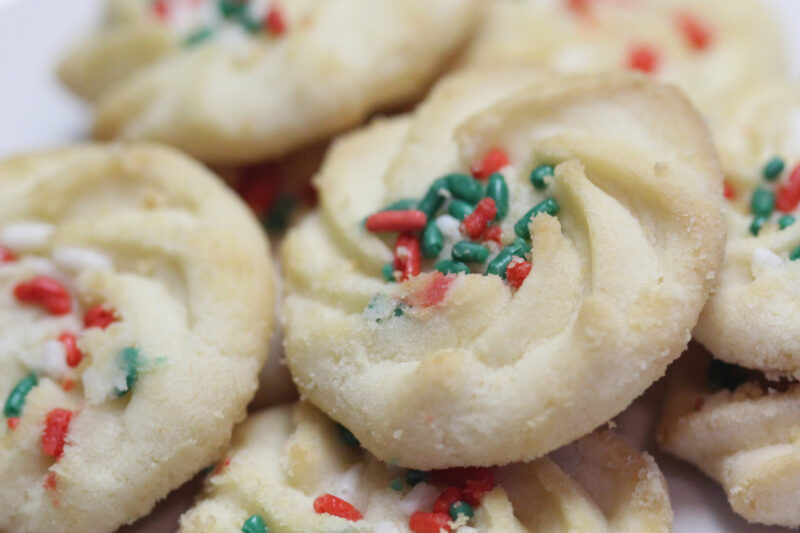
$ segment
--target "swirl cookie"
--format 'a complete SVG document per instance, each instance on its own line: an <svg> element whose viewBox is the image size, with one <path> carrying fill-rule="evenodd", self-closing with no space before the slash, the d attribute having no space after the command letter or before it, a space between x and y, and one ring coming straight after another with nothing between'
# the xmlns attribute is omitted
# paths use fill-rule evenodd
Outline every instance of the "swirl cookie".
<svg viewBox="0 0 800 533"><path fill-rule="evenodd" d="M670 372L669 390L658 433L658 439L662 447L673 454L695 465L722 485L734 511L750 521L792 527L800 527L800 512L795 504L800 494L800 446L797 441L800 406L800 386L797 382L771 381L762 374L717 360L700 349L683 358Z"/></svg>
<svg viewBox="0 0 800 533"><path fill-rule="evenodd" d="M494 468L460 468L425 472L383 464L365 450L347 429L336 424L306 403L273 408L250 418L236 431L232 447L215 475L209 479L199 503L181 518L181 533L221 533L241 530L246 533L272 533L345 531L379 533L436 533L453 531L458 533L591 532L665 533L671 530L672 514L664 480L651 456L633 451L608 431L595 432L549 456L530 462Z"/></svg>
<svg viewBox="0 0 800 533"><path fill-rule="evenodd" d="M95 137L102 139L149 139L170 143L209 163L236 164L274 158L360 122L372 111L408 101L421 93L473 30L483 0L341 0L333 3L326 0L110 0L108 17L103 27L74 51L61 67L60 76L71 89L96 101Z"/></svg>
<svg viewBox="0 0 800 533"><path fill-rule="evenodd" d="M658 378L685 347L721 259L723 240L721 175L704 124L678 91L633 75L563 78L528 70L492 69L464 72L442 81L414 115L380 122L336 141L316 179L321 207L290 232L281 250L286 282L283 322L288 363L301 393L337 421L344 423L371 452L384 462L422 469L501 464L538 457L581 436L613 417Z"/></svg>
<svg viewBox="0 0 800 533"><path fill-rule="evenodd" d="M754 79L784 78L785 60L777 26L767 13L764 4L755 0L571 0L499 0L492 3L478 34L465 57L465 62L495 65L502 62L542 65L568 73L579 73L628 68L650 73L659 80L676 83L703 107L732 86L740 86Z"/></svg>
<svg viewBox="0 0 800 533"><path fill-rule="evenodd" d="M95 145L22 156L0 162L0 395L4 420L0 432L0 530L10 532L106 532L146 514L158 500L221 455L256 388L257 374L267 354L272 315L271 267L267 242L244 206L209 171L172 150L149 145L119 146Z"/></svg>
<svg viewBox="0 0 800 533"><path fill-rule="evenodd" d="M800 377L800 335L794 326L800 319L800 225L795 222L800 213L800 88L776 83L738 91L720 101L709 114L726 175L726 192L725 213L728 229L726 257L716 289L701 316L694 336L718 358L750 368Z"/></svg>

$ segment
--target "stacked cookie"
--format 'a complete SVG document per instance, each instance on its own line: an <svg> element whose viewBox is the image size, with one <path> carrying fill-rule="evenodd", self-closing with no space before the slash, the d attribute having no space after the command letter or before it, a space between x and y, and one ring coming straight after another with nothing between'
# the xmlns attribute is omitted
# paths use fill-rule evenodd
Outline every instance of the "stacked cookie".
<svg viewBox="0 0 800 533"><path fill-rule="evenodd" d="M736 511L753 521L800 526L790 499L797 493L795 426L798 339L792 330L800 252L800 167L794 114L800 95L792 85L750 85L753 77L782 78L786 67L773 22L755 1L679 0L437 0L110 0L103 26L68 56L59 71L65 83L94 106L94 137L114 141L16 157L0 163L0 391L6 423L0 430L0 532L112 531L149 513L156 502L202 470L206 487L178 526L182 532L378 532L668 532L673 518L665 481L651 455L633 449L605 426L664 374L695 336L717 360L694 345L675 369L659 435L662 445L722 482ZM282 241L275 280L268 241L251 211ZM284 195L303 196L317 206L291 215ZM260 404L293 401L244 416L260 382ZM184 154L145 141L168 143L219 170L223 180ZM301 399L278 366L284 358ZM276 305L281 326L270 348ZM362 124L375 111L393 112Z"/></svg>

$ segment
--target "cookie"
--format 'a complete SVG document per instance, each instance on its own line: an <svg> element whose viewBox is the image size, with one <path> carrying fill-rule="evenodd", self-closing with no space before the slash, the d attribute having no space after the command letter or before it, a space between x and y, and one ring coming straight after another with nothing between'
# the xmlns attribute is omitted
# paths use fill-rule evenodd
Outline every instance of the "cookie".
<svg viewBox="0 0 800 533"><path fill-rule="evenodd" d="M800 215L800 87L775 82L738 90L720 100L708 113L726 175L725 217L728 229L726 256L715 291L703 312L695 333L696 338L718 358L750 368L800 377L800 335L793 326L800 318L800 225L794 222Z"/></svg>
<svg viewBox="0 0 800 533"><path fill-rule="evenodd" d="M265 359L272 325L272 269L265 237L244 206L219 180L200 165L170 149L145 144L126 146L89 145L16 157L0 162L0 400L4 404L0 433L0 530L8 532L107 532L148 513L154 503L220 456L228 444L233 425L245 416L245 408L255 391L258 373Z"/></svg>
<svg viewBox="0 0 800 533"><path fill-rule="evenodd" d="M426 87L475 28L482 6L482 0L342 0L334 3L324 0L110 0L107 18L101 29L76 49L60 67L61 79L76 92L95 101L94 135L100 139L149 139L170 143L209 163L238 164L277 157L361 122L372 111L414 100Z"/></svg>
<svg viewBox="0 0 800 533"><path fill-rule="evenodd" d="M336 140L316 180L321 207L290 232L281 249L286 292L283 318L287 361L302 395L351 430L369 451L385 462L421 469L500 464L535 458L572 441L613 417L649 386L684 349L710 288L723 248L721 174L704 124L679 92L640 76L624 74L562 78L538 71L499 68L466 71L442 81L413 115L380 122Z"/></svg>
<svg viewBox="0 0 800 533"><path fill-rule="evenodd" d="M779 28L762 3L755 0L728 1L724 0L647 0L625 1L601 0L498 0L491 4L486 17L464 60L468 64L495 64L502 62L542 65L568 73L581 73L626 68L646 72L660 80L677 84L702 106L712 103L718 94L756 79L775 79L785 77L786 63Z"/></svg>
<svg viewBox="0 0 800 533"><path fill-rule="evenodd" d="M764 375L714 359L701 348L697 347L670 369L669 390L658 432L659 443L667 451L693 464L721 484L734 511L751 522L796 527L800 526L800 514L795 503L800 495L800 449L796 439L800 406L800 386L797 382L771 381Z"/></svg>
<svg viewBox="0 0 800 533"><path fill-rule="evenodd" d="M608 431L597 431L549 456L534 461L493 468L463 468L426 472L409 470L382 463L362 448L349 431L338 425L306 403L278 407L252 416L236 432L232 447L208 481L198 504L182 516L180 532L229 532L264 533L343 531L385 533L454 531L458 533L551 531L556 532L670 532L672 513L664 479L652 458L629 448Z"/></svg>

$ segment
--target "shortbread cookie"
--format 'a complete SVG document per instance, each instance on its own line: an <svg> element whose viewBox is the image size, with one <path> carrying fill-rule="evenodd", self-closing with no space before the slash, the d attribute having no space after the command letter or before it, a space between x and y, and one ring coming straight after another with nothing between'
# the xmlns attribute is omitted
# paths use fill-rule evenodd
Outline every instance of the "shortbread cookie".
<svg viewBox="0 0 800 533"><path fill-rule="evenodd" d="M405 102L421 93L471 33L481 11L483 0L269 0L109 0L108 18L102 28L74 51L61 67L61 77L74 91L96 101L95 136L101 139L148 139L168 142L205 161L215 163L243 163L276 157L362 121L371 111Z"/></svg>
<svg viewBox="0 0 800 533"><path fill-rule="evenodd" d="M336 424L308 404L279 407L253 416L237 429L232 448L209 481L199 503L181 518L181 533L216 533L240 531L248 533L310 533L334 531L381 533L438 533L442 530L463 533L583 532L588 533L658 533L671 531L672 513L664 479L652 458L629 448L608 431L595 432L551 455L526 464L519 463L495 468L459 468L427 472L408 470L382 463L362 448L349 431Z"/></svg>
<svg viewBox="0 0 800 533"><path fill-rule="evenodd" d="M258 372L265 359L272 323L272 271L265 237L243 204L214 176L198 164L169 149L149 145L117 146L95 145L22 156L0 162L0 399L4 406L0 440L0 530L7 532L108 532L147 513L155 502L221 455L256 388Z"/></svg>
<svg viewBox="0 0 800 533"><path fill-rule="evenodd" d="M774 79L785 77L785 60L778 28L762 1L754 0L497 0L492 2L485 20L465 59L467 63L495 64L502 62L542 65L572 73L628 68L648 72L660 80L676 83L701 105L712 102L717 95L733 86L739 86L754 79Z"/></svg>
<svg viewBox="0 0 800 533"><path fill-rule="evenodd" d="M695 335L716 357L750 368L800 377L800 333L796 327L800 320L800 225L794 222L800 215L800 87L774 83L739 91L719 101L709 114L726 175L726 204L725 213L728 229L727 254L715 292L702 314Z"/></svg>
<svg viewBox="0 0 800 533"><path fill-rule="evenodd" d="M715 359L700 350L691 352L671 369L668 396L658 433L661 446L677 456L692 463L723 485L733 510L749 521L793 527L800 527L800 512L796 504L800 491L800 445L796 439L800 428L800 384L793 382L770 382L765 376Z"/></svg>
<svg viewBox="0 0 800 533"><path fill-rule="evenodd" d="M463 72L442 82L414 115L377 123L337 140L316 180L322 207L287 235L282 251L287 293L283 316L288 363L301 392L330 416L350 428L368 450L385 462L423 469L504 463L535 458L580 437L614 416L657 379L686 346L721 259L723 240L721 174L704 124L678 91L635 75L562 78L526 70L492 69Z"/></svg>

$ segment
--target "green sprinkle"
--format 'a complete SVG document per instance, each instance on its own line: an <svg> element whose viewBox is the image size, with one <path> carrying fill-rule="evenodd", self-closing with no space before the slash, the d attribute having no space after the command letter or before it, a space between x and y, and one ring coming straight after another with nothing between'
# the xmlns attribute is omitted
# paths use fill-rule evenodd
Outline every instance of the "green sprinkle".
<svg viewBox="0 0 800 533"><path fill-rule="evenodd" d="M241 529L241 533L268 533L268 529L264 520L260 515L253 515L246 519Z"/></svg>
<svg viewBox="0 0 800 533"><path fill-rule="evenodd" d="M438 256L442 251L444 244L444 238L435 221L430 221L424 228L421 239L421 247L422 255L427 258L433 258Z"/></svg>
<svg viewBox="0 0 800 533"><path fill-rule="evenodd" d="M450 174L444 178L447 184L447 188L454 197L465 201L471 204L475 204L480 201L483 196L483 188L480 182L469 176L464 174Z"/></svg>
<svg viewBox="0 0 800 533"><path fill-rule="evenodd" d="M219 12L226 18L235 16L240 14L247 9L247 0L219 0L218 5Z"/></svg>
<svg viewBox="0 0 800 533"><path fill-rule="evenodd" d="M498 212L494 220L502 220L507 215L509 208L509 189L502 174L498 173L493 173L488 180L486 196L493 199Z"/></svg>
<svg viewBox="0 0 800 533"><path fill-rule="evenodd" d="M758 188L753 193L751 200L751 212L757 217L768 217L774 209L775 201L775 195L773 192L763 188Z"/></svg>
<svg viewBox="0 0 800 533"><path fill-rule="evenodd" d="M457 501L450 505L449 512L450 516L454 521L458 519L461 515L465 516L470 520L474 515L474 511L472 507L467 503L463 501Z"/></svg>
<svg viewBox="0 0 800 533"><path fill-rule="evenodd" d="M778 178L784 170L785 166L784 161L780 158L776 156L771 159L763 168L763 174L766 179L772 181Z"/></svg>
<svg viewBox="0 0 800 533"><path fill-rule="evenodd" d="M123 390L115 387L115 395L118 397L123 397L132 389L138 380L139 374L138 370L140 363L138 349L131 347L127 347L120 352L118 361L122 369L126 376L126 388Z"/></svg>
<svg viewBox="0 0 800 533"><path fill-rule="evenodd" d="M782 230L794 224L796 220L794 216L790 215L785 215L780 217L778 221L779 228Z"/></svg>
<svg viewBox="0 0 800 533"><path fill-rule="evenodd" d="M393 262L387 262L382 268L382 274L385 280L389 282L396 282L394 275L394 271L395 271Z"/></svg>
<svg viewBox="0 0 800 533"><path fill-rule="evenodd" d="M210 38L213 34L213 28L202 28L193 32L187 36L184 42L185 46L194 46Z"/></svg>
<svg viewBox="0 0 800 533"><path fill-rule="evenodd" d="M441 190L447 187L447 182L445 178L441 178L434 181L421 201L417 205L417 209L418 209L424 212L429 220L433 218L435 214L444 202L445 197L442 195Z"/></svg>
<svg viewBox="0 0 800 533"><path fill-rule="evenodd" d="M255 35L259 34L263 31L264 27L262 22L251 17L247 10L242 10L239 14L238 18L241 25L248 33Z"/></svg>
<svg viewBox="0 0 800 533"><path fill-rule="evenodd" d="M443 260L436 263L434 269L445 274L454 274L463 273L467 274L471 272L469 268L465 263L459 261L447 260Z"/></svg>
<svg viewBox="0 0 800 533"><path fill-rule="evenodd" d="M407 198L396 201L380 211L403 211L413 209L417 207L418 201L412 198Z"/></svg>
<svg viewBox="0 0 800 533"><path fill-rule="evenodd" d="M395 308L393 312L393 316L398 317L400 317L404 315L404 311L403 311L402 307L399 306Z"/></svg>
<svg viewBox="0 0 800 533"><path fill-rule="evenodd" d="M517 222L514 227L515 232L518 236L526 241L530 239L529 225L532 218L541 213L546 213L552 216L558 215L559 210L559 206L556 200L552 198L547 198L532 208L521 218Z"/></svg>
<svg viewBox="0 0 800 533"><path fill-rule="evenodd" d="M204 467L201 471L201 472L203 475L207 475L213 471L216 465L213 462L211 465Z"/></svg>
<svg viewBox="0 0 800 533"><path fill-rule="evenodd" d="M793 261L800 259L800 246L799 246L793 250L789 255L789 259Z"/></svg>
<svg viewBox="0 0 800 533"><path fill-rule="evenodd" d="M37 377L34 373L30 373L20 381L17 384L12 390L7 399L4 406L4 414L6 418L20 417L25 403L26 396L38 383Z"/></svg>
<svg viewBox="0 0 800 533"><path fill-rule="evenodd" d="M486 275L492 274L497 275L504 279L506 278L506 269L509 263L514 256L524 258L526 253L531 251L530 247L522 238L517 238L512 244L502 249L500 253L490 262L485 272Z"/></svg>
<svg viewBox="0 0 800 533"><path fill-rule="evenodd" d="M298 200L294 196L288 195L281 195L275 202L267 213L263 216L263 225L267 230L280 231L284 230L289 224L292 213L297 206Z"/></svg>
<svg viewBox="0 0 800 533"><path fill-rule="evenodd" d="M422 471L411 469L406 474L406 484L413 486L419 483L427 480L427 473Z"/></svg>
<svg viewBox="0 0 800 533"><path fill-rule="evenodd" d="M403 487L403 483L401 479L400 478L396 478L390 482L390 488L395 491L398 492L402 491Z"/></svg>
<svg viewBox="0 0 800 533"><path fill-rule="evenodd" d="M532 171L529 178L533 186L538 190L544 190L547 186L547 181L544 179L549 176L552 177L554 174L554 168L552 165L544 164L536 167Z"/></svg>
<svg viewBox="0 0 800 533"><path fill-rule="evenodd" d="M765 223L767 219L766 217L759 217L754 218L749 228L750 233L755 236L757 236Z"/></svg>
<svg viewBox="0 0 800 533"><path fill-rule="evenodd" d="M339 434L340 438L343 442L349 446L356 447L360 446L359 440L355 437L351 431L341 424L337 424Z"/></svg>
<svg viewBox="0 0 800 533"><path fill-rule="evenodd" d="M455 261L468 262L476 262L481 263L487 261L489 254L489 249L485 246L471 242L467 240L462 240L454 245L452 251L452 257Z"/></svg>
<svg viewBox="0 0 800 533"><path fill-rule="evenodd" d="M452 200L449 206L448 211L450 215L459 220L463 220L467 216L474 210L474 206L470 204L460 200Z"/></svg>

